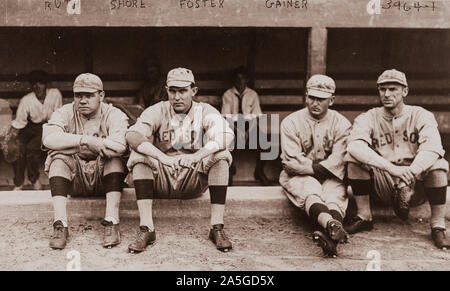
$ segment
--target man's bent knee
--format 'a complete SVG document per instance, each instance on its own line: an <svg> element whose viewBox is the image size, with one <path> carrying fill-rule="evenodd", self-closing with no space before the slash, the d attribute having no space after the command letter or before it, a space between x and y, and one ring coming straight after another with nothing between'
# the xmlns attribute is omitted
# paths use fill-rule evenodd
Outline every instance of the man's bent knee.
<svg viewBox="0 0 450 291"><path fill-rule="evenodd" d="M356 163L350 162L347 165L348 178L350 179L357 180L370 180L370 175L368 169L361 165Z"/></svg>
<svg viewBox="0 0 450 291"><path fill-rule="evenodd" d="M213 164L209 171L208 176L208 184L211 185L228 185L229 171L229 166L227 161L225 160L218 160L217 162Z"/></svg>
<svg viewBox="0 0 450 291"><path fill-rule="evenodd" d="M447 179L447 175L446 171L442 170L432 170L425 176L424 181L424 186L428 188L446 187L448 182Z"/></svg>
<svg viewBox="0 0 450 291"><path fill-rule="evenodd" d="M147 165L143 163L139 163L135 164L132 170L133 180L138 180L149 179L153 180L154 178L153 172L150 166Z"/></svg>
<svg viewBox="0 0 450 291"><path fill-rule="evenodd" d="M108 159L105 161L104 170L103 169L104 174L103 175L105 176L111 173L124 173L125 171L124 165L121 158L117 157L113 157L115 158Z"/></svg>
<svg viewBox="0 0 450 291"><path fill-rule="evenodd" d="M60 159L56 159L51 162L51 163L49 167L49 175L48 173L49 178L56 177L62 177L68 180L72 180L72 175L70 167L62 160Z"/></svg>

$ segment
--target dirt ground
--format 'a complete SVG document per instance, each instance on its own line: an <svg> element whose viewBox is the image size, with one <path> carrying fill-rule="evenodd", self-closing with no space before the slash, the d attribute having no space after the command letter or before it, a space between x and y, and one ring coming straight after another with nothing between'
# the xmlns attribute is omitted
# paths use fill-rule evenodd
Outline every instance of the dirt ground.
<svg viewBox="0 0 450 291"><path fill-rule="evenodd" d="M105 249L101 246L102 228L99 220L74 219L70 221L70 240L65 250L59 251L48 248L48 240L52 232L51 221L35 222L12 218L0 220L0 270L66 270L67 265L71 260L67 258L68 251L75 250L80 253L80 270L210 270L214 271L259 270L277 271L292 270L365 270L371 259L367 257L369 251L374 250L380 253L380 270L450 270L450 251L439 250L434 247L429 236L429 227L427 222L412 221L404 223L396 219L389 222L377 221L374 231L353 235L348 244L340 245L338 259L323 258L321 249L313 244L311 238L311 230L303 219L271 219L255 217L247 220L226 218L226 231L233 243L233 250L228 253L218 252L207 238L209 220L196 218L187 220L179 218L167 219L154 219L157 230L157 242L143 253L137 254L128 254L127 247L135 235L138 223L137 219L125 219L121 221L122 243L113 249Z"/></svg>

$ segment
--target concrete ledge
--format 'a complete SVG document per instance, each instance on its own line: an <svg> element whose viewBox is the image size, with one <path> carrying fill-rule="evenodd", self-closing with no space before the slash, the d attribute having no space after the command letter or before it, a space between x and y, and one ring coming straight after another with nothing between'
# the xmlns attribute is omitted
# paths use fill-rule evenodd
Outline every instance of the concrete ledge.
<svg viewBox="0 0 450 291"><path fill-rule="evenodd" d="M297 210L284 195L281 187L277 186L270 187L228 187L226 215L232 217L292 217L298 214ZM51 219L53 209L50 191L0 191L0 217L5 218L12 218L19 217L33 219ZM207 190L201 197L187 200L154 200L154 217L209 217L209 194ZM104 198L68 198L68 212L71 217L83 217L87 219L96 219L104 217L105 203ZM134 188L126 188L122 197L120 213L122 217L138 217ZM410 217L421 218L428 218L430 214L429 204L427 203L411 209ZM375 206L372 210L374 217L391 217L395 216L391 209ZM450 220L450 186L447 190L447 210L446 217Z"/></svg>

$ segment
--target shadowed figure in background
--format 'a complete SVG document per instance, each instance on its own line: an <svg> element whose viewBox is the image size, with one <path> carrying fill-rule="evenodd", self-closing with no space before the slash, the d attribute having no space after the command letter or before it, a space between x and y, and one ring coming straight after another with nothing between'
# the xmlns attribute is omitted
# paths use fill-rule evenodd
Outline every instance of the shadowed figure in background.
<svg viewBox="0 0 450 291"><path fill-rule="evenodd" d="M162 73L160 64L158 60L154 58L145 58L143 62L144 68L144 82L138 93L137 98L137 104L143 105L144 109L159 102L168 100L167 92L165 86L165 77Z"/></svg>
<svg viewBox="0 0 450 291"><path fill-rule="evenodd" d="M51 116L54 111L62 106L62 96L60 91L56 88L48 88L47 85L50 80L48 72L40 70L30 72L29 81L33 91L21 98L16 114L15 118L11 123L10 133L12 136L17 135L18 144L18 151L17 160L13 163L15 191L23 188L25 168L27 171L28 178L35 190L40 190L42 187L39 181L39 171L42 161L43 151L41 150L42 126Z"/></svg>
<svg viewBox="0 0 450 291"><path fill-rule="evenodd" d="M165 77L161 73L161 69L159 61L155 58L149 57L142 60L142 70L143 82L138 91L133 104L131 105L118 102L111 102L115 107L120 109L128 116L130 125L134 125L140 114L148 107L162 101L168 100L167 93L165 87Z"/></svg>
<svg viewBox="0 0 450 291"><path fill-rule="evenodd" d="M245 137L246 148L249 143L249 136L259 138L259 135L264 135L265 134L260 128L257 121L258 117L262 114L259 97L256 91L248 87L249 75L247 68L243 66L233 69L232 76L233 87L227 90L222 97L222 106L221 113L227 118L228 122L233 122L235 126L233 126L236 138L235 143L236 143L239 137ZM260 158L260 154L259 142L258 145L258 152L254 174L255 179L260 181L263 186L271 185L264 172L265 161ZM233 185L233 177L236 173L236 167L234 161L230 168L229 185ZM244 118L249 125L242 129L237 126L239 118ZM251 132L256 130L256 134Z"/></svg>

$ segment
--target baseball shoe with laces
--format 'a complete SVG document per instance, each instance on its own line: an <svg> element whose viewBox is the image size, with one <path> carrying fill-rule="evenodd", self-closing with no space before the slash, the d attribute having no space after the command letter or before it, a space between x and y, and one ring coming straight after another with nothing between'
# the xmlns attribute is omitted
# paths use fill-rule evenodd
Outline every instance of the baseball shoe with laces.
<svg viewBox="0 0 450 291"><path fill-rule="evenodd" d="M217 249L224 252L227 252L232 249L232 244L227 237L223 229L224 225L222 224L217 224L212 226L212 230L211 228L209 234L209 239L215 244Z"/></svg>
<svg viewBox="0 0 450 291"><path fill-rule="evenodd" d="M120 244L121 240L119 226L119 224L112 224L114 223L106 220L104 220L100 223L105 227L104 231L103 242L103 247L106 248L111 248L116 245Z"/></svg>
<svg viewBox="0 0 450 291"><path fill-rule="evenodd" d="M446 238L445 230L444 228L440 228L436 227L438 228L432 228L431 232L431 236L433 241L437 248L442 249L449 249L450 247L450 242L448 238Z"/></svg>
<svg viewBox="0 0 450 291"><path fill-rule="evenodd" d="M354 234L363 231L369 231L373 229L373 224L372 220L364 220L358 216L354 216L351 220L349 224L345 226L345 230L350 234Z"/></svg>
<svg viewBox="0 0 450 291"><path fill-rule="evenodd" d="M405 186L397 190L394 193L393 205L393 209L395 213L399 218L403 220L407 220L409 215L410 206L409 205L410 200L414 193L414 189L409 186Z"/></svg>
<svg viewBox="0 0 450 291"><path fill-rule="evenodd" d="M68 227L64 227L63 222L59 220L55 222L54 221L53 227L54 231L49 243L49 246L53 249L64 249L67 243L68 238L69 236Z"/></svg>
<svg viewBox="0 0 450 291"><path fill-rule="evenodd" d="M318 230L319 231L314 231L312 236L313 242L322 248L324 255L335 258L338 254L337 251L336 244L329 236L329 235Z"/></svg>
<svg viewBox="0 0 450 291"><path fill-rule="evenodd" d="M341 222L337 220L333 219L332 219L327 222L327 226L326 229L331 239L337 243L337 244L341 242L347 242L348 240L348 234L345 230Z"/></svg>
<svg viewBox="0 0 450 291"><path fill-rule="evenodd" d="M156 240L156 235L155 231L150 231L148 227L146 226L140 226L139 231L138 231L134 242L129 245L128 248L129 252L134 253L138 253L144 251L147 246L153 244Z"/></svg>

